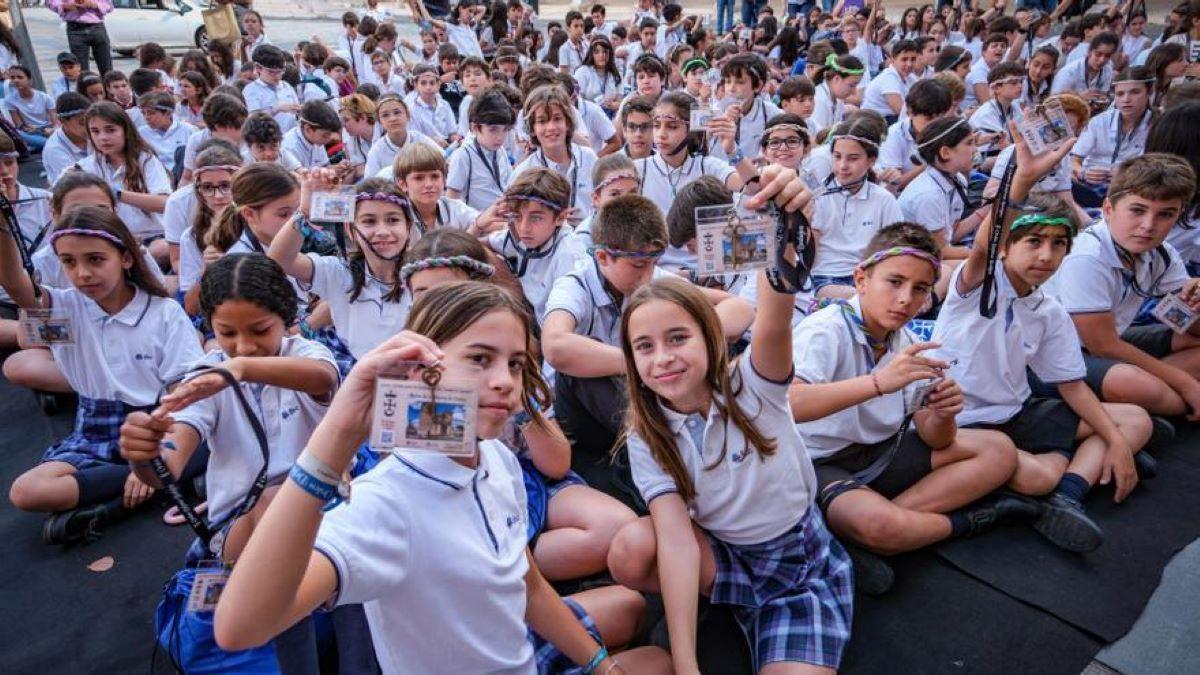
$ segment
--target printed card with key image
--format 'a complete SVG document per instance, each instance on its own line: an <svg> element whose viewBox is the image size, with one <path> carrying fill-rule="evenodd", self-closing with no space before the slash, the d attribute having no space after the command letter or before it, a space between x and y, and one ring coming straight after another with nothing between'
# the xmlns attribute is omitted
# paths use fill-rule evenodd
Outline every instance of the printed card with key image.
<svg viewBox="0 0 1200 675"><path fill-rule="evenodd" d="M338 223L344 223L353 221L355 206L355 195L353 187L343 187L332 190L314 192L312 198L310 219L315 222Z"/></svg>
<svg viewBox="0 0 1200 675"><path fill-rule="evenodd" d="M475 430L478 411L478 391L476 382L482 375L480 369L462 367L448 370L438 366L426 366L413 362L405 362L377 378L370 445L377 450L397 450L436 453L457 457L471 457L477 451Z"/></svg>
<svg viewBox="0 0 1200 675"><path fill-rule="evenodd" d="M771 266L771 253L776 224L764 213L749 211L729 204L716 206L698 207L695 212L698 262L697 273L701 276L737 274L765 268Z"/></svg>
<svg viewBox="0 0 1200 675"><path fill-rule="evenodd" d="M713 118L717 116L715 111L711 108L703 107L696 107L691 109L690 116L689 131L693 132L702 131L706 131L708 125Z"/></svg>
<svg viewBox="0 0 1200 675"><path fill-rule="evenodd" d="M188 611L194 613L215 611L220 597L229 579L229 572L221 566L198 571L193 578L193 582L187 605Z"/></svg>
<svg viewBox="0 0 1200 675"><path fill-rule="evenodd" d="M75 341L72 318L64 312L53 309L20 309L19 314L19 326L26 345L46 347L53 345L74 345Z"/></svg>
<svg viewBox="0 0 1200 675"><path fill-rule="evenodd" d="M1153 312L1153 316L1179 334L1184 334L1192 327L1200 316L1194 311L1176 294L1169 294L1160 299Z"/></svg>
<svg viewBox="0 0 1200 675"><path fill-rule="evenodd" d="M1027 111L1023 119L1019 121L1018 128L1033 154L1037 154L1058 148L1061 144L1075 135L1065 111L1060 102L1055 99L1046 104Z"/></svg>

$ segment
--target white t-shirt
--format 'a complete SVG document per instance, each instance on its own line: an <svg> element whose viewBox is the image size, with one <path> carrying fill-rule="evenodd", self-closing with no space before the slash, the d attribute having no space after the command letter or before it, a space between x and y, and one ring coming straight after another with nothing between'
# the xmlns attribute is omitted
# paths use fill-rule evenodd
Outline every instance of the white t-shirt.
<svg viewBox="0 0 1200 675"><path fill-rule="evenodd" d="M167 130L159 131L147 125L141 126L138 130L144 141L149 145L168 172L173 169L175 162L175 153L177 148L186 146L188 139L199 130L190 124L175 119Z"/></svg>
<svg viewBox="0 0 1200 675"><path fill-rule="evenodd" d="M826 82L823 82L815 88L813 113L809 121L819 130L828 128L842 121L845 113L845 105L843 101L834 98Z"/></svg>
<svg viewBox="0 0 1200 675"><path fill-rule="evenodd" d="M813 274L825 276L844 276L852 274L854 268L862 259L862 254L872 237L885 226L903 220L903 215L893 195L885 189L867 181L856 193L842 192L828 194L817 199L813 214L812 227L818 234L818 245Z"/></svg>
<svg viewBox="0 0 1200 675"><path fill-rule="evenodd" d="M392 290L392 285L373 277L364 266L365 283L354 302L350 301L353 285L353 278L348 264L336 257L308 254L313 264L313 273L310 291L325 301L329 307L334 328L353 356L358 359L403 329L411 307L412 297L406 290L396 302L385 300L385 296Z"/></svg>
<svg viewBox="0 0 1200 675"><path fill-rule="evenodd" d="M599 104L607 97L620 94L620 85L617 79L613 77L611 73L599 73L593 66L580 66L574 70L574 77L580 88L579 97Z"/></svg>
<svg viewBox="0 0 1200 675"><path fill-rule="evenodd" d="M1085 93L1092 89L1107 91L1111 86L1113 78L1113 70L1111 64L1106 64L1099 73L1087 74L1086 69L1087 59L1082 59L1068 64L1059 69L1053 80L1051 93L1055 95L1066 92L1072 92Z"/></svg>
<svg viewBox="0 0 1200 675"><path fill-rule="evenodd" d="M615 128L608 116L598 104L580 97L577 104L580 119L584 122L593 151L599 153L604 147L616 134Z"/></svg>
<svg viewBox="0 0 1200 675"><path fill-rule="evenodd" d="M886 95L897 94L902 100L907 94L909 89L916 81L916 77L912 75L903 79L893 67L889 67L880 72L865 89L862 107L869 110L873 110L885 116L894 116L898 114L887 103ZM900 113L904 112L904 105L902 101Z"/></svg>
<svg viewBox="0 0 1200 675"><path fill-rule="evenodd" d="M1078 140L1071 150L1071 155L1082 158L1085 169L1097 165L1106 165L1114 168L1123 161L1144 154L1151 121L1151 113L1148 109L1132 130L1126 134L1122 134L1120 112L1115 108L1110 108L1104 112L1092 118L1080 134Z"/></svg>
<svg viewBox="0 0 1200 675"><path fill-rule="evenodd" d="M32 88L30 98L23 98L15 88L10 86L4 99L4 103L10 111L17 110L26 126L45 127L50 126L50 113L55 112L55 101L46 92Z"/></svg>
<svg viewBox="0 0 1200 675"><path fill-rule="evenodd" d="M514 181L523 171L536 167L549 168L567 179L572 187L568 206L578 209L577 213L580 218L586 218L594 212L592 176L597 157L594 151L589 148L571 144L569 148L571 160L568 164L559 165L545 157L541 149L535 150L524 160L513 169L512 177Z"/></svg>
<svg viewBox="0 0 1200 675"><path fill-rule="evenodd" d="M895 168L905 172L912 170L916 165L913 161L914 157L920 159L911 119L906 118L898 120L888 127L887 133L881 144L877 165L883 169Z"/></svg>
<svg viewBox="0 0 1200 675"><path fill-rule="evenodd" d="M983 60L977 58L971 65L967 75L964 79L964 83L966 86L966 91L962 106L963 110L978 107L980 102L975 93L975 85L982 85L987 87L987 81L991 67Z"/></svg>
<svg viewBox="0 0 1200 675"><path fill-rule="evenodd" d="M932 167L928 167L907 185L899 197L898 202L904 220L919 223L934 234L940 233L944 235L946 244L954 242L953 230L954 225L961 217L965 204L966 184L959 174L948 176Z"/></svg>
<svg viewBox="0 0 1200 675"><path fill-rule="evenodd" d="M193 183L181 187L172 193L168 198L162 220L165 240L170 244L179 244L182 233L192 225L199 202Z"/></svg>
<svg viewBox="0 0 1200 675"><path fill-rule="evenodd" d="M276 108L282 105L291 104L299 105L300 101L299 97L295 90L289 83L282 81L272 87L259 79L247 85L243 90L243 96L249 113L264 110L273 114L273 117L284 133L297 125L297 112L271 112Z"/></svg>
<svg viewBox="0 0 1200 675"><path fill-rule="evenodd" d="M49 136L42 152L42 161L46 176L48 180L55 180L69 166L81 161L89 154L90 150L85 141L85 145L81 148L68 138L61 127Z"/></svg>
<svg viewBox="0 0 1200 675"><path fill-rule="evenodd" d="M462 57L474 56L483 59L482 49L477 36L473 27L445 22L445 31L448 41L456 47Z"/></svg>

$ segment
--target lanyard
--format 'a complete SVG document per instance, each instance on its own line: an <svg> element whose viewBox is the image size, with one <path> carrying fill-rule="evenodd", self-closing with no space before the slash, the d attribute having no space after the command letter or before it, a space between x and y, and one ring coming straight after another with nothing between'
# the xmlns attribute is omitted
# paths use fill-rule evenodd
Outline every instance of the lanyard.
<svg viewBox="0 0 1200 675"><path fill-rule="evenodd" d="M680 165L676 170L667 165L664 158L662 162L666 167L665 172L656 160L661 159L661 157L656 155L650 159L650 162L656 169L666 180L670 190L672 200L676 199L678 186L684 178L690 175L696 160L695 156L689 157L685 159L685 163Z"/></svg>
<svg viewBox="0 0 1200 675"><path fill-rule="evenodd" d="M504 189L500 176L498 161L495 157L495 151L493 151L493 160L489 161L476 139L474 142L474 147L475 153L483 163L489 174L492 178L497 188L503 193Z"/></svg>
<svg viewBox="0 0 1200 675"><path fill-rule="evenodd" d="M981 284L980 303L980 315L991 320L995 316L997 309L998 289L996 283L996 271L999 254L1000 242L1005 224L1005 218L1009 205L1009 194L1017 166L1014 154L1003 172L992 208L992 221L990 234L987 246L987 265L984 278Z"/></svg>
<svg viewBox="0 0 1200 675"><path fill-rule="evenodd" d="M528 270L529 261L546 258L552 256L560 243L564 238L562 228L558 228L550 241L537 249L529 249L521 246L517 240L513 238L511 229L506 232L504 248L511 247L516 253L516 258L505 256L505 260L513 274L522 279Z"/></svg>
<svg viewBox="0 0 1200 675"><path fill-rule="evenodd" d="M254 252L266 254L261 243L249 228L244 228L241 237Z"/></svg>
<svg viewBox="0 0 1200 675"><path fill-rule="evenodd" d="M754 117L753 112L752 112L755 105L759 105L760 115L765 128L766 118L766 112L765 105L760 105L761 102L757 96L752 104L750 113L742 117L737 126L735 133L735 144L740 147L740 145L742 122L746 120Z"/></svg>
<svg viewBox="0 0 1200 675"><path fill-rule="evenodd" d="M356 79L358 76L357 65L354 53L354 39L347 35L346 36L348 47L349 61Z"/></svg>
<svg viewBox="0 0 1200 675"><path fill-rule="evenodd" d="M1114 118L1116 123L1115 140L1114 148L1110 160L1110 164L1115 164L1121 149L1122 144L1127 140L1132 138L1142 126L1142 123L1149 112L1144 113L1143 117L1135 122L1131 128L1128 134L1122 134L1122 120L1119 111L1114 110Z"/></svg>
<svg viewBox="0 0 1200 675"><path fill-rule="evenodd" d="M571 158L569 165L571 169L570 184L570 200L569 207L574 209L576 201L576 193L579 164L576 160L574 150L567 147ZM557 165L551 166L551 162L545 158L544 149L539 147L538 154L538 160L544 168L558 170Z"/></svg>
<svg viewBox="0 0 1200 675"><path fill-rule="evenodd" d="M970 204L966 190L954 175L939 168L934 167L953 188L949 205L951 213L953 213L953 195L956 194L961 201L961 206L959 220L966 217L966 212Z"/></svg>
<svg viewBox="0 0 1200 675"><path fill-rule="evenodd" d="M410 204L410 209L413 215L415 221L421 234L427 233L428 229L427 225L416 206ZM443 227L442 202L440 197L435 207L435 227L439 228Z"/></svg>
<svg viewBox="0 0 1200 675"><path fill-rule="evenodd" d="M885 355L888 345L888 337L881 341L877 339L869 333L862 318L852 305L846 301L834 301L839 307L842 316L852 334L856 332L860 333L866 339L866 345L862 345L863 351L872 370L876 365L875 351L881 348Z"/></svg>

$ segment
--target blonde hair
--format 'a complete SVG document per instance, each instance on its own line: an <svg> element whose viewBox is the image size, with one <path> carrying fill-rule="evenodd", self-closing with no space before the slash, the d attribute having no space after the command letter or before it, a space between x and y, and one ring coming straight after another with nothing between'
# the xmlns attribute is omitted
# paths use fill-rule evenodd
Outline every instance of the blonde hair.
<svg viewBox="0 0 1200 675"><path fill-rule="evenodd" d="M443 153L424 142L411 142L399 151L393 164L394 179L398 183L402 182L409 174L416 172L435 171L441 171L444 177L447 172L447 166Z"/></svg>
<svg viewBox="0 0 1200 675"><path fill-rule="evenodd" d="M368 122L375 123L376 119L376 104L363 94L353 94L339 99L339 109L356 118L362 117L366 117Z"/></svg>

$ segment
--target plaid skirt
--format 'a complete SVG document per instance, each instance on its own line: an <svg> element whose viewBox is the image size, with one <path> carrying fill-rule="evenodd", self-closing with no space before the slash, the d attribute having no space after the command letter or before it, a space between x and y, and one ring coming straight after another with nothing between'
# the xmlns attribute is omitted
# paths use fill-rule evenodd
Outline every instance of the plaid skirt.
<svg viewBox="0 0 1200 675"><path fill-rule="evenodd" d="M574 675L583 673L583 667L576 664L562 652L535 632L529 629L527 636L534 648L537 667L539 675ZM594 638L598 645L603 644L601 636L595 622L579 603L564 596L563 600L572 611L588 633Z"/></svg>
<svg viewBox="0 0 1200 675"><path fill-rule="evenodd" d="M302 336L326 346L331 352L343 379L347 376L357 361L345 343L341 339L332 327L313 329L308 326L306 321L301 321L300 326Z"/></svg>
<svg viewBox="0 0 1200 675"><path fill-rule="evenodd" d="M571 469L562 479L555 480L547 478L539 471L527 455L522 454L517 457L522 470L527 500L527 540L531 546L545 528L550 500L565 488L574 485L586 485L584 479Z"/></svg>
<svg viewBox="0 0 1200 675"><path fill-rule="evenodd" d="M716 562L716 572L711 599L713 603L729 604L751 647L755 671L772 662L799 662L837 669L851 632L853 595L852 564L844 548L831 536L817 508L812 507L793 529L774 539L760 544L733 545L709 536Z"/></svg>
<svg viewBox="0 0 1200 675"><path fill-rule="evenodd" d="M126 463L119 453L119 430L126 416L132 412L150 410L151 406L133 406L120 401L88 398L79 395L74 432L46 449L42 462L56 461L70 464L79 470L101 465Z"/></svg>

